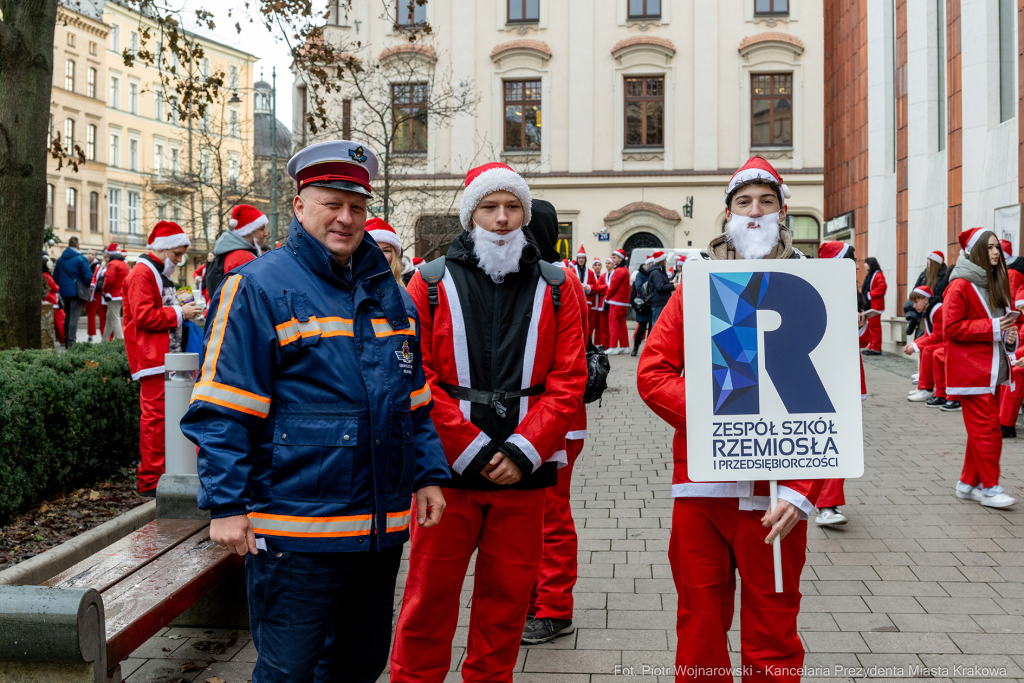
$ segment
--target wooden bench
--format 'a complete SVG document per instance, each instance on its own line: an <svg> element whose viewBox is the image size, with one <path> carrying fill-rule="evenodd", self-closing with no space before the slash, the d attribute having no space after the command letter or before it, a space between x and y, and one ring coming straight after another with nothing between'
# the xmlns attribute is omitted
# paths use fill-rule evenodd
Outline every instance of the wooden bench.
<svg viewBox="0 0 1024 683"><path fill-rule="evenodd" d="M44 582L41 586L0 586L0 681L120 683L120 662L244 565L244 557L221 549L209 539L209 519L180 519L161 517L161 501L166 516L179 507L189 513L188 496L191 482L179 487L165 485L161 478L161 489L173 489L162 501L158 490L157 519L110 546ZM192 517L202 517L191 494ZM178 484L189 482L188 475L173 475Z"/></svg>

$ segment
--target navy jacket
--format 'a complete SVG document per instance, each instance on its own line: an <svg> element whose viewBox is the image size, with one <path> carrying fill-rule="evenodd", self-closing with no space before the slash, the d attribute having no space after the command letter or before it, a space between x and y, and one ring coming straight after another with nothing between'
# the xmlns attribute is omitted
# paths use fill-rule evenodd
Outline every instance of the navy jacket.
<svg viewBox="0 0 1024 683"><path fill-rule="evenodd" d="M62 253L54 267L53 275L60 289L60 296L65 298L78 296L76 281L88 287L92 279L92 271L85 256L75 249L68 246Z"/></svg>
<svg viewBox="0 0 1024 683"><path fill-rule="evenodd" d="M675 287L664 270L662 264L656 264L654 267L649 269L649 288L653 290L652 296L650 302L652 309L663 308L668 302Z"/></svg>
<svg viewBox="0 0 1024 683"><path fill-rule="evenodd" d="M417 311L409 295L397 284L380 249L368 234L352 256L352 271L339 265L326 249L293 218L286 245L236 269L225 278L213 300L206 323L202 372L181 427L186 436L199 446L200 505L216 518L248 513L257 536L274 536L276 548L309 552L359 551L398 545L409 539L413 492L425 486L446 484L450 477L442 446L430 416L432 401L421 363Z"/></svg>

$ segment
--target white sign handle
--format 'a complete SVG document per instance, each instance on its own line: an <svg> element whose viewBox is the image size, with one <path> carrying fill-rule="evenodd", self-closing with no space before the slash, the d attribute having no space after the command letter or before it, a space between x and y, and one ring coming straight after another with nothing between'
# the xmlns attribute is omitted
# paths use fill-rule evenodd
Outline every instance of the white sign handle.
<svg viewBox="0 0 1024 683"><path fill-rule="evenodd" d="M773 541L773 551L775 586L775 593L783 593L782 559L781 550L781 536L776 536ZM778 484L777 480L770 480L770 511L774 512L778 504Z"/></svg>

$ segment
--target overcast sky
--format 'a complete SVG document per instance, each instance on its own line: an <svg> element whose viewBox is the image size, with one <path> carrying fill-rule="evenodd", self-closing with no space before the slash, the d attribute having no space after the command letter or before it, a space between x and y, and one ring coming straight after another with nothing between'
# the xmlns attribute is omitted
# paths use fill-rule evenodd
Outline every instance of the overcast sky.
<svg viewBox="0 0 1024 683"><path fill-rule="evenodd" d="M195 32L261 57L254 65L254 81L259 80L262 72L263 81L271 82L271 71L274 66L277 71L277 117L291 129L292 81L289 50L279 31L269 33L259 21L250 23L242 2L235 0L184 0L184 7L191 9L201 7L215 13L216 32L211 32L194 24L187 27ZM235 22L241 26L240 34L235 28Z"/></svg>

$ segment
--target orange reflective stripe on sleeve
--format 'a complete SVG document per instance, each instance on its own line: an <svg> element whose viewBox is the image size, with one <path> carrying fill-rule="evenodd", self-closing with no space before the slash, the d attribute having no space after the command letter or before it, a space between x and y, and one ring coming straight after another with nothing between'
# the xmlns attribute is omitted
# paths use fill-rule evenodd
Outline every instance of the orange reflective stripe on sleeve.
<svg viewBox="0 0 1024 683"><path fill-rule="evenodd" d="M372 326L376 337L380 338L399 335L415 336L416 332L416 325L415 318L409 318L410 327L407 329L393 329L387 319L381 318L375 319L371 319Z"/></svg>
<svg viewBox="0 0 1024 683"><path fill-rule="evenodd" d="M202 400L245 413L265 418L268 414L271 402L270 398L263 397L247 391L216 382L201 381L196 384L191 401Z"/></svg>
<svg viewBox="0 0 1024 683"><path fill-rule="evenodd" d="M411 507L407 511L387 513L387 533L405 531L410 525L412 513Z"/></svg>
<svg viewBox="0 0 1024 683"><path fill-rule="evenodd" d="M338 517L301 517L252 512L248 514L256 534L295 537L345 537L369 535L372 528L373 514Z"/></svg>
<svg viewBox="0 0 1024 683"><path fill-rule="evenodd" d="M431 399L429 384L425 384L423 388L410 394L411 404L411 409L415 410L428 404Z"/></svg>
<svg viewBox="0 0 1024 683"><path fill-rule="evenodd" d="M218 309L213 324L213 328L209 342L206 349L206 353L201 380L206 381L214 381L216 373L216 365L224 338L229 315L242 275L231 275L222 286L221 304Z"/></svg>

